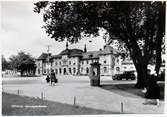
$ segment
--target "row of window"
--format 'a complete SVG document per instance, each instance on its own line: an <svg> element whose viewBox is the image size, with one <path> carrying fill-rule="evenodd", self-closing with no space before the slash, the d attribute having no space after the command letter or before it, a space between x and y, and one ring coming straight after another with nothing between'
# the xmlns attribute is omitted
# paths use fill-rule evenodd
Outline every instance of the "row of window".
<svg viewBox="0 0 167 117"><path fill-rule="evenodd" d="M60 66L62 63L61 61L57 62L55 62L55 66L59 65L57 64L59 63ZM67 61L63 61L63 64L66 65L67 63ZM72 63L73 62L69 61L69 65L72 65ZM74 62L73 65L76 65L76 62Z"/></svg>
<svg viewBox="0 0 167 117"><path fill-rule="evenodd" d="M68 68L63 68L55 69L55 74L65 74L63 75L71 74L75 74L76 72L76 68L74 67L75 68L70 68L66 69Z"/></svg>
<svg viewBox="0 0 167 117"><path fill-rule="evenodd" d="M103 67L103 72L106 73L108 72L108 68L107 67ZM86 72L88 75L89 71L89 68L87 66L86 68ZM85 71L84 70L83 66L82 68L81 66L81 72ZM119 71L118 67L117 70Z"/></svg>
<svg viewBox="0 0 167 117"><path fill-rule="evenodd" d="M86 68L86 74L90 73L89 72L89 68L87 66ZM81 72L85 71L84 70L83 66L82 68L81 66Z"/></svg>
<svg viewBox="0 0 167 117"><path fill-rule="evenodd" d="M91 61L87 60L86 61L85 60L86 64L90 64L94 62L98 62L98 60L89 60ZM84 61L82 61L81 63L83 66L84 62Z"/></svg>
<svg viewBox="0 0 167 117"><path fill-rule="evenodd" d="M55 69L55 73L58 74L64 74L65 75L70 74L75 74L76 72L76 68L75 67L73 68L68 68L68 70L67 72L67 68L63 68ZM107 67L103 67L103 72L106 73L108 72L108 68ZM90 73L89 72L89 68L87 66L86 68L86 74ZM81 73L84 72L84 68L82 66L81 69ZM118 71L119 73L120 70L119 66L118 68L117 66L116 71ZM38 72L40 75L40 71L38 68ZM46 69L44 69L44 73L46 73ZM125 69L126 69L126 68L125 67ZM73 73L72 72L73 70Z"/></svg>

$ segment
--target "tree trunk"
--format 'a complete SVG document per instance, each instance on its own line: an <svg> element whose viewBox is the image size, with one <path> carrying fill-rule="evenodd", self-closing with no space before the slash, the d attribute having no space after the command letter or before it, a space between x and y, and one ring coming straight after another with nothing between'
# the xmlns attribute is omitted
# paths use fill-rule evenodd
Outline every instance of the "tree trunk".
<svg viewBox="0 0 167 117"><path fill-rule="evenodd" d="M137 76L137 82L135 86L137 88L144 88L146 85L147 71L147 65L143 64L144 63L139 63L139 66L138 64L136 68Z"/></svg>
<svg viewBox="0 0 167 117"><path fill-rule="evenodd" d="M24 70L21 70L21 78L23 76Z"/></svg>

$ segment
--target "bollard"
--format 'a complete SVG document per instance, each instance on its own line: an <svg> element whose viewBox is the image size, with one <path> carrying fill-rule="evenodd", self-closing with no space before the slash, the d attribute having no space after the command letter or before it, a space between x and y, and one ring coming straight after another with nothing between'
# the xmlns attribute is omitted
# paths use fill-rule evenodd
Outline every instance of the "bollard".
<svg viewBox="0 0 167 117"><path fill-rule="evenodd" d="M43 92L41 92L41 98L43 101Z"/></svg>
<svg viewBox="0 0 167 117"><path fill-rule="evenodd" d="M73 104L75 107L76 103L76 96L74 96L74 104Z"/></svg>
<svg viewBox="0 0 167 117"><path fill-rule="evenodd" d="M123 103L121 101L121 113L123 113Z"/></svg>
<svg viewBox="0 0 167 117"><path fill-rule="evenodd" d="M19 88L17 92L19 96L19 93L20 95Z"/></svg>

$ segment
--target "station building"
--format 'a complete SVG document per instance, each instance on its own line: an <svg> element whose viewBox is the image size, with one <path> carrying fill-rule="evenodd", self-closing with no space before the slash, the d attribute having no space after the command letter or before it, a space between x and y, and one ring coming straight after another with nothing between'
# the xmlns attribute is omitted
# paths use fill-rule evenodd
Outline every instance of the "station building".
<svg viewBox="0 0 167 117"><path fill-rule="evenodd" d="M68 44L66 44L66 49L61 52L57 55L53 55L45 53L43 53L40 55L36 61L36 67L37 65L36 71L36 75L44 75L48 73L50 69L53 69L57 75L89 75L90 68L90 64L96 62L100 63L100 74L103 76L112 76L121 72L122 59L121 58L119 51L115 50L115 49L108 45L105 45L103 49L101 49L98 51L87 51L86 46L86 44L83 50L79 49L70 49L68 48Z"/></svg>

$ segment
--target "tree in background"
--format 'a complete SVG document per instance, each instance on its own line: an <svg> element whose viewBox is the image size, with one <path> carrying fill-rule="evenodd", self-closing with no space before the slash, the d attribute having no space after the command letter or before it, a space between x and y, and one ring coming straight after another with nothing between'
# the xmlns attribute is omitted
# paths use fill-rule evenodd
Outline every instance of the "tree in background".
<svg viewBox="0 0 167 117"><path fill-rule="evenodd" d="M10 59L11 67L14 69L16 69L21 72L21 76L25 75L23 74L30 75L34 75L35 73L36 67L35 63L35 59L29 54L23 53L25 52L19 52L18 55L14 55L9 58Z"/></svg>
<svg viewBox="0 0 167 117"><path fill-rule="evenodd" d="M82 37L87 36L98 36L100 29L106 30L109 36L109 40L112 40L115 36L119 41L123 42L128 49L131 57L136 68L137 74L137 83L135 86L138 88L143 88L145 79L146 81L147 71L147 67L150 60L154 57L154 53L156 53L156 66L155 70L158 75L161 63L162 40L165 34L165 10L166 2L155 2L147 1L149 2L144 2L108 1L85 2L81 1L75 2L71 1L67 2L60 1L52 2L43 1L35 3L34 11L38 13L43 13L43 21L46 23L43 27L48 35L49 36L57 41L64 41L66 38L69 42L74 43L78 42Z"/></svg>
<svg viewBox="0 0 167 117"><path fill-rule="evenodd" d="M11 70L10 65L9 61L6 60L2 54L1 58L2 66L2 71L9 70L10 68Z"/></svg>

